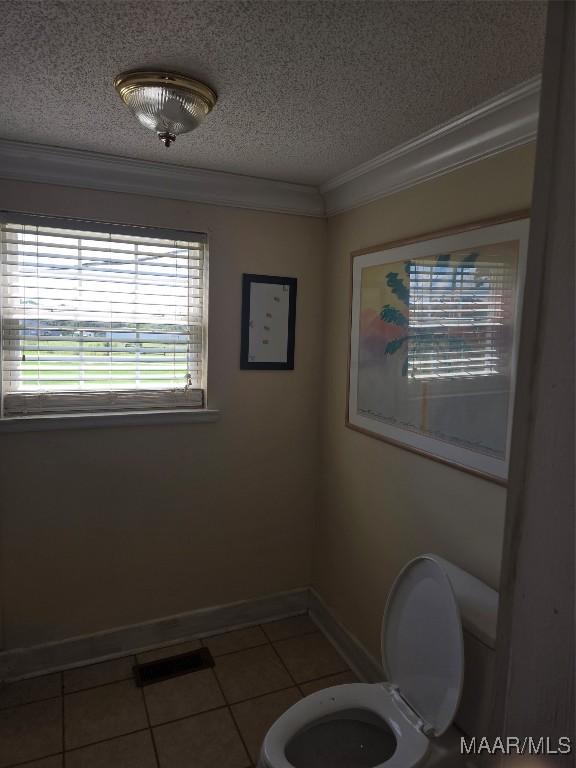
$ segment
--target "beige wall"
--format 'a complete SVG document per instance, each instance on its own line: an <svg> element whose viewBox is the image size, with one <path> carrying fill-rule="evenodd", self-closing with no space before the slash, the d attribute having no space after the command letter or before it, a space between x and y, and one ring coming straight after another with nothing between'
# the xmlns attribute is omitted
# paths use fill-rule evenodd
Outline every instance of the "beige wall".
<svg viewBox="0 0 576 768"><path fill-rule="evenodd" d="M317 498L318 410L326 222L310 218L262 213L142 197L0 181L0 208L202 231L210 233L210 296L209 405L223 411L219 423L44 432L0 435L0 500L5 642L7 648L29 645L309 585L311 526ZM239 328L242 271L293 276L299 278L295 372L248 372L239 370Z"/></svg>
<svg viewBox="0 0 576 768"><path fill-rule="evenodd" d="M402 565L413 556L429 551L443 555L496 588L498 584L504 519L505 489L499 486L351 430L344 426L346 391L349 312L349 260L351 251L530 207L533 166L533 146L527 146L469 166L451 174L332 218L329 223L329 242L326 275L322 453L322 494L315 538L313 584L342 623L378 658L380 624L388 588Z"/></svg>
<svg viewBox="0 0 576 768"><path fill-rule="evenodd" d="M345 626L377 657L380 622L387 591L399 568L415 554L434 550L495 586L498 582L505 498L504 488L344 428L349 308L349 255L352 250L525 208L530 204L534 148L525 146L325 221L133 196L0 181L0 208L205 231L210 233L209 405L223 410L219 423L43 432L0 436L0 552L6 648L24 646L313 584ZM295 372L261 373L238 370L241 272L290 275L299 278Z"/></svg>

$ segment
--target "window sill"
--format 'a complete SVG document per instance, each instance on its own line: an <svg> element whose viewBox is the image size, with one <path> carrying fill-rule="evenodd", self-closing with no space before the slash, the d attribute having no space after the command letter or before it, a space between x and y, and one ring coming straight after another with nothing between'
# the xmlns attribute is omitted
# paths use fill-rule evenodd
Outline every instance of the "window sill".
<svg viewBox="0 0 576 768"><path fill-rule="evenodd" d="M0 433L15 432L50 431L55 430L100 428L105 427L144 426L189 423L206 423L218 421L221 412L214 409L198 409L187 409L112 412L104 413L89 413L62 415L27 416L10 418L0 420Z"/></svg>

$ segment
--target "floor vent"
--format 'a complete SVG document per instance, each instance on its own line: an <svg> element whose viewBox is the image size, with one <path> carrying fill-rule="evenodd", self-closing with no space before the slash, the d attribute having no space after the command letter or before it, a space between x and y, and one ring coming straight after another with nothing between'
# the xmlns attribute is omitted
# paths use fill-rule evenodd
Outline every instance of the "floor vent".
<svg viewBox="0 0 576 768"><path fill-rule="evenodd" d="M213 667L215 662L208 648L203 647L197 650L156 660L151 662L135 665L133 669L136 685L141 687L173 678L179 676Z"/></svg>

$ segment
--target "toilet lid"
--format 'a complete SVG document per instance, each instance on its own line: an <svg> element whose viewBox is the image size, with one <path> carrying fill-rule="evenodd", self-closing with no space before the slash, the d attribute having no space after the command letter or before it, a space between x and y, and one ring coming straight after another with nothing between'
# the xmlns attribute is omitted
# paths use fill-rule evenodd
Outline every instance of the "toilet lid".
<svg viewBox="0 0 576 768"><path fill-rule="evenodd" d="M440 736L451 724L459 704L462 687L464 658L462 628L458 606L448 578L441 565L429 556L421 556L408 563L395 580L386 605L382 628L382 660L389 681L397 686L402 696L423 721L426 734Z"/></svg>

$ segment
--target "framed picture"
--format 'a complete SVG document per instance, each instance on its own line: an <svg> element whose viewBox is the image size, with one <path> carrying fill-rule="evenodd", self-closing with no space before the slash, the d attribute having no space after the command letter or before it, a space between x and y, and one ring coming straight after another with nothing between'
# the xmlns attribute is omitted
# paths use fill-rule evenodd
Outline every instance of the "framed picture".
<svg viewBox="0 0 576 768"><path fill-rule="evenodd" d="M294 366L295 331L297 279L263 275L243 274L241 340L241 369L268 370L292 370Z"/></svg>
<svg viewBox="0 0 576 768"><path fill-rule="evenodd" d="M352 254L352 296L347 426L375 437L504 484L507 480L520 315L529 227L525 214L490 222L482 222L463 229L435 233L410 241L396 242Z"/></svg>

